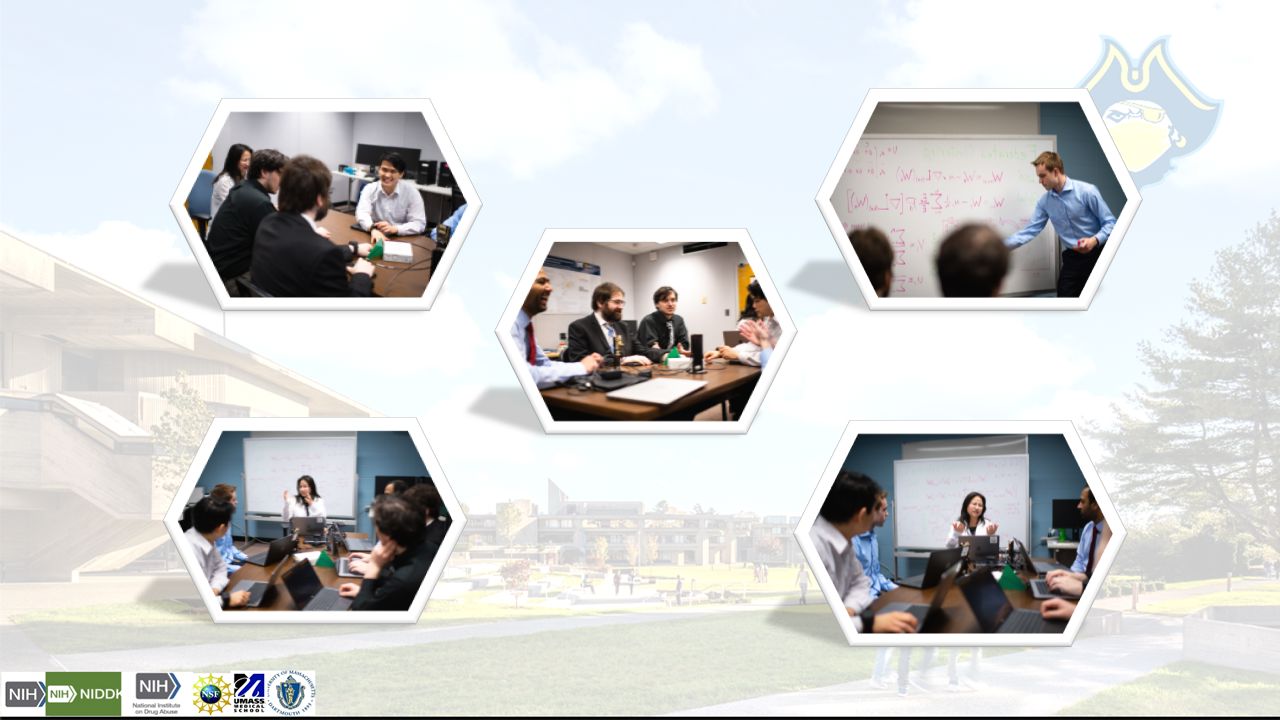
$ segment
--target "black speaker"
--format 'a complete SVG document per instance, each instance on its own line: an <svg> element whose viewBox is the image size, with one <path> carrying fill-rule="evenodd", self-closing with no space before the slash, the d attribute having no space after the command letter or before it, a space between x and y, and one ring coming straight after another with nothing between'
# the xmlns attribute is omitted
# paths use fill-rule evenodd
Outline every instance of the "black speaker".
<svg viewBox="0 0 1280 720"><path fill-rule="evenodd" d="M438 163L438 167L436 184L442 187L452 187L454 184L454 178L447 162L442 161Z"/></svg>
<svg viewBox="0 0 1280 720"><path fill-rule="evenodd" d="M419 163L417 183L421 185L431 185L435 184L437 175L437 161L433 160L424 160Z"/></svg>
<svg viewBox="0 0 1280 720"><path fill-rule="evenodd" d="M704 361L703 338L702 334L692 334L690 337L690 344L691 362L690 372L696 374L705 373Z"/></svg>

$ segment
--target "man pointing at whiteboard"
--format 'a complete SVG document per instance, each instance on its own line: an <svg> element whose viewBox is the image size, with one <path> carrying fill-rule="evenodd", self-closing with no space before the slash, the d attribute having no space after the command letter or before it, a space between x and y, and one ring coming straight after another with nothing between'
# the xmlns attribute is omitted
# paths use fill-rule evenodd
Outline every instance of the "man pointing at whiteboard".
<svg viewBox="0 0 1280 720"><path fill-rule="evenodd" d="M1013 250L1035 239L1048 222L1052 224L1062 246L1062 263L1057 285L1057 296L1062 297L1079 297L1100 254L1115 225L1115 219L1095 185L1065 176L1062 159L1056 152L1045 151L1032 162L1039 182L1047 191L1036 204L1031 220L1025 228L1007 239L1005 244Z"/></svg>

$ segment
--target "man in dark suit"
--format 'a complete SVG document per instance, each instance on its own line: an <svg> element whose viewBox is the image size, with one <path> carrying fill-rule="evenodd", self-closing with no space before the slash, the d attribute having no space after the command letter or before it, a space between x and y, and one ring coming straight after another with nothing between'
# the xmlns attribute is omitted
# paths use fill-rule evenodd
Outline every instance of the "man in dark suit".
<svg viewBox="0 0 1280 720"><path fill-rule="evenodd" d="M616 356L620 362L636 362L642 365L660 362L666 353L662 349L645 347L622 321L622 313L625 306L625 296L621 288L614 283L604 282L593 291L592 299L593 313L570 324L568 329L567 348L562 354L562 361L575 362L594 353L598 353L602 356ZM617 339L620 339L621 352L617 352Z"/></svg>
<svg viewBox="0 0 1280 720"><path fill-rule="evenodd" d="M374 524L379 543L364 565L364 581L358 586L354 583L343 584L339 589L341 596L353 598L351 610L408 610L423 583L439 546L426 540L425 513L423 507L397 495L382 495L374 502L373 509Z"/></svg>
<svg viewBox="0 0 1280 720"><path fill-rule="evenodd" d="M264 149L252 153L248 174L245 180L233 188L220 207L211 227L206 243L210 256L229 294L234 297L239 296L238 278L249 279L254 240L261 221L276 211L269 196L279 191L282 172L288 158L276 150Z"/></svg>
<svg viewBox="0 0 1280 720"><path fill-rule="evenodd" d="M320 160L302 154L287 163L282 173L279 195L279 212L266 218L260 223L254 242L251 274L254 284L269 295L288 297L320 297L369 296L372 292L373 265L364 259L369 250L369 243L353 243L343 246L332 243L324 230L317 225L327 214L330 203L331 172ZM353 257L357 259L353 266L346 265Z"/></svg>

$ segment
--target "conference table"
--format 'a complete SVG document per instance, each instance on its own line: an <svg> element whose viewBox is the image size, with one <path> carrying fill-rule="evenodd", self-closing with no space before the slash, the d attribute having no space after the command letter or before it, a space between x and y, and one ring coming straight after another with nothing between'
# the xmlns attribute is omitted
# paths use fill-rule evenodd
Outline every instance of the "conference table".
<svg viewBox="0 0 1280 720"><path fill-rule="evenodd" d="M230 610L235 612L272 610L277 611L298 611L282 580L278 578L269 597L258 608L237 608ZM246 564L230 576L227 588L229 590L242 580L259 581L266 582L279 564L264 566ZM339 577L336 567L320 567L312 560L312 565L322 584L326 587L336 588L345 583L362 584L363 578ZM241 550L250 556L267 551L268 543L256 542ZM286 567L281 573L281 578L290 571L291 566L300 562L292 553L279 562L286 563ZM325 546L312 546L300 544L295 554L322 551ZM368 538L364 533L347 533L348 538ZM339 556L334 558L335 566L339 557L345 557L348 553L339 550Z"/></svg>
<svg viewBox="0 0 1280 720"><path fill-rule="evenodd" d="M957 583L952 588L943 602L941 609L945 616L945 621L940 623L934 632L943 633L982 633L983 631ZM899 586L895 589L881 594L870 607L871 612L878 612L880 608L895 603L904 603L929 605L933 600L937 587L925 589L918 589ZM1020 591L1004 590L1005 595L1015 609L1031 609L1039 611L1042 601L1034 599L1029 588ZM1035 577L1023 571L1018 571L1019 578L1029 586L1028 580ZM992 572L990 568L975 571L977 572Z"/></svg>
<svg viewBox="0 0 1280 720"><path fill-rule="evenodd" d="M375 268L373 279L373 295L381 297L422 297L432 274L431 255L438 245L426 235L398 236L388 236L388 240L409 243L412 249L412 263L405 263L382 260L371 261ZM354 215L342 212L331 211L317 224L330 232L330 239L334 244L344 246L353 241L360 243L371 243L371 234L355 228L356 220Z"/></svg>
<svg viewBox="0 0 1280 720"><path fill-rule="evenodd" d="M683 370L675 371L656 365L651 368L624 367L622 371L635 373L652 368L654 378L691 379L705 381L705 386L668 404L661 405L608 398L604 391L582 390L572 386L563 386L541 390L541 394L555 420L613 420L617 421L690 420L699 412L722 403L736 395L749 396L761 373L761 368L720 361L708 362L706 374L692 375Z"/></svg>

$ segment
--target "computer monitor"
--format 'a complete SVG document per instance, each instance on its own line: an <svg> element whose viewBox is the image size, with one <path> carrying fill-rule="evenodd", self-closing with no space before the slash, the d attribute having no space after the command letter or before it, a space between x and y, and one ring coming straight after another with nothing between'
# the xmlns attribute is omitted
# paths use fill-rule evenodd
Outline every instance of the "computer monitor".
<svg viewBox="0 0 1280 720"><path fill-rule="evenodd" d="M1052 520L1051 527L1058 529L1067 529L1073 532L1078 531L1085 523L1078 508L1079 498L1070 499L1052 499Z"/></svg>
<svg viewBox="0 0 1280 720"><path fill-rule="evenodd" d="M381 157L388 152L394 152L400 155L406 165L405 179L415 179L420 168L421 149L390 146L385 146L361 143L356 146L355 163L369 165L373 170L375 174L380 162Z"/></svg>

